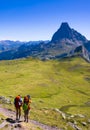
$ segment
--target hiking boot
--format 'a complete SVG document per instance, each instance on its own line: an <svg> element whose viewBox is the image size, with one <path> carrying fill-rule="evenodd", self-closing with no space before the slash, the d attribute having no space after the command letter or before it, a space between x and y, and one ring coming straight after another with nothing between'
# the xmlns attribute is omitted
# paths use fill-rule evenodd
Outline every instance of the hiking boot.
<svg viewBox="0 0 90 130"><path fill-rule="evenodd" d="M18 119L19 118L16 118L16 122Z"/></svg>

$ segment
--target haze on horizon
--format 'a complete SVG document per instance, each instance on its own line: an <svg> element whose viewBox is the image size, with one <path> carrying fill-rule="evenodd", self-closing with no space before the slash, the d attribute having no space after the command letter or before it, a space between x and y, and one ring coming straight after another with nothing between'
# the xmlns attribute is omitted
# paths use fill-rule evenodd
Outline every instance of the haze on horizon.
<svg viewBox="0 0 90 130"><path fill-rule="evenodd" d="M79 32L83 35L89 40L90 40L90 28L89 30L90 24L90 0L0 0L0 40L13 40L28 41L47 40L51 40L52 35L55 33L60 26L62 22L68 22L68 23L72 29L73 28Z"/></svg>

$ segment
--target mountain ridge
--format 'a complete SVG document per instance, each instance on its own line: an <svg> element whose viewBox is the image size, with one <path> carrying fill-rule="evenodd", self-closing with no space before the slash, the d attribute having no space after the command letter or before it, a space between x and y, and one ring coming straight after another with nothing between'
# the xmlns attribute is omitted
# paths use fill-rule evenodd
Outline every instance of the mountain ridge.
<svg viewBox="0 0 90 130"><path fill-rule="evenodd" d="M77 47L82 46L82 49L79 54L88 61L90 62L90 49L88 51L88 49L90 46L90 41L87 40L86 37L81 34L75 30L71 28L67 22L63 22L60 27L53 35L51 39L51 41L39 41L35 43L35 41L31 42L23 42L17 47L12 48L8 49L5 50L7 51L1 51L0 56L0 60L8 60L20 58L26 57L30 57L29 56L38 58L42 60L53 59L58 59L56 58L62 59L60 58L72 56L78 54L76 50Z"/></svg>

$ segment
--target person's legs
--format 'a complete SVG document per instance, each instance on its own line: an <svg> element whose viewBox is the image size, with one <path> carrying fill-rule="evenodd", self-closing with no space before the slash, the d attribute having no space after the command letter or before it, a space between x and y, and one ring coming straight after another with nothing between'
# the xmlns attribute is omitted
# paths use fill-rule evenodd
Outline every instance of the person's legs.
<svg viewBox="0 0 90 130"><path fill-rule="evenodd" d="M24 111L24 123L26 120L26 111Z"/></svg>
<svg viewBox="0 0 90 130"><path fill-rule="evenodd" d="M28 114L26 114L26 122L28 122Z"/></svg>
<svg viewBox="0 0 90 130"><path fill-rule="evenodd" d="M16 108L16 120L18 120L18 108Z"/></svg>
<svg viewBox="0 0 90 130"><path fill-rule="evenodd" d="M28 123L28 120L29 110L27 110L27 112L26 117Z"/></svg>
<svg viewBox="0 0 90 130"><path fill-rule="evenodd" d="M19 119L20 121L21 113L21 106L19 109Z"/></svg>
<svg viewBox="0 0 90 130"><path fill-rule="evenodd" d="M24 111L24 122L28 122L28 120L29 110L25 110L27 111Z"/></svg>
<svg viewBox="0 0 90 130"><path fill-rule="evenodd" d="M29 113L27 109L25 112L24 110L24 122L28 122L28 113Z"/></svg>

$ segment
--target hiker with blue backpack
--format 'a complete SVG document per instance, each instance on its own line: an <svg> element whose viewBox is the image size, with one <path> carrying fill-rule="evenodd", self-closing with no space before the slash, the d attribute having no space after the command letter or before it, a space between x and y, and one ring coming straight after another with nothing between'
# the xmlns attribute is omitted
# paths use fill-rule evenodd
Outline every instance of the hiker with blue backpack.
<svg viewBox="0 0 90 130"><path fill-rule="evenodd" d="M30 105L32 101L31 102L31 98L30 95L28 95L24 97L23 104L24 116L24 122L28 122L28 117L30 109Z"/></svg>

